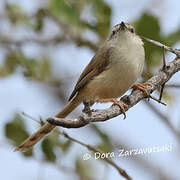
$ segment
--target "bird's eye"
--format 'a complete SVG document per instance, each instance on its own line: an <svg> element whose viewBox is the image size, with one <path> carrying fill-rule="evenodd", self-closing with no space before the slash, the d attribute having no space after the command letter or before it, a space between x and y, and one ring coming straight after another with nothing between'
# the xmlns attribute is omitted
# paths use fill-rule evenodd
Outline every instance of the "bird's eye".
<svg viewBox="0 0 180 180"><path fill-rule="evenodd" d="M132 28L130 28L130 32L133 33L134 33L134 29Z"/></svg>

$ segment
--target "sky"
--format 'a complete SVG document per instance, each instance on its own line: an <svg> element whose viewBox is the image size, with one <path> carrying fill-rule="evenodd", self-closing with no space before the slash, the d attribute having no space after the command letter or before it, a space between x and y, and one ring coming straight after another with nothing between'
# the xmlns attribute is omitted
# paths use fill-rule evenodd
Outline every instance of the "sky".
<svg viewBox="0 0 180 180"><path fill-rule="evenodd" d="M42 164L42 162L32 159L26 159L19 153L13 153L13 147L5 144L4 137L3 126L5 122L9 121L15 112L25 112L34 117L46 117L53 116L63 106L56 101L56 97L50 94L45 85L30 81L21 76L20 70L18 70L11 76L6 78L0 79L0 113L1 117L0 136L0 162L1 178L6 180L17 179L37 180L40 179L47 180L50 178L54 180L59 179L74 179L71 174L66 175L60 171L54 165L48 164ZM172 145L172 152L163 152L140 155L136 158L146 158L159 167L166 173L172 175L173 180L180 180L180 164L177 160L178 153L177 142L174 135L167 127L147 106L144 102L141 102L127 112L127 119L123 120L121 116L109 121L98 124L98 127L110 134L110 137L116 137L117 141L126 143L126 139L134 148L141 148L168 145ZM112 21L112 25L119 23L121 21L130 22L138 18L142 11L147 11L154 14L160 18L160 23L165 34L176 30L180 25L180 15L178 7L180 7L180 0L166 0L162 1L154 0L128 0L124 1L112 0L105 0L111 5L113 10ZM67 98L70 93L76 81L82 70L93 56L93 52L88 49L83 47L79 48L74 45L61 45L48 49L47 54L53 58L53 66L54 72L57 76L62 67L72 71L74 77L72 85L66 84L67 88ZM180 127L179 120L179 116L180 94L178 90L172 89L171 91L176 98L174 104L170 105L166 108L154 102L151 102L165 114L166 113L175 128ZM119 158L113 159L123 168L136 180L153 180L149 174L125 159L129 157ZM96 135L88 131L88 128L85 127L77 130L65 130L72 136L84 142L91 144L96 144L99 140ZM80 157L89 152L85 148L75 144L72 149L69 156L64 158L65 165L70 166L75 160L73 155L79 150ZM10 0L13 2L19 2L28 12L32 12L37 6L36 1ZM110 167L110 171L107 172L107 179L124 179L120 177L116 170ZM39 48L26 46L25 51L30 55L33 53L39 53ZM106 172L106 167L99 163L99 172L98 178L103 179L102 174ZM34 131L38 126L33 122L28 122L30 132ZM176 74L170 82L180 83L180 74ZM101 108L108 107L108 105L97 105L93 108ZM168 53L167 58L173 58ZM3 8L0 3L0 10ZM0 55L0 63L2 57ZM155 1L157 5L154 6ZM76 60L76 63L72 63Z"/></svg>

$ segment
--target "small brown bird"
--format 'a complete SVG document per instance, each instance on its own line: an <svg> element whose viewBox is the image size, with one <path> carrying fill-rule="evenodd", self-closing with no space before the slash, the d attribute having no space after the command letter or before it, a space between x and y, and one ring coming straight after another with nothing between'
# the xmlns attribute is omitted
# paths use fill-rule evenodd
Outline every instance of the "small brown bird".
<svg viewBox="0 0 180 180"><path fill-rule="evenodd" d="M113 102L119 106L125 115L125 109L127 106L121 101L115 99L121 96L135 83L137 79L141 74L143 68L145 57L143 43L140 37L136 35L135 30L131 25L127 23L122 22L114 26L111 33L102 46L97 52L80 76L70 97L69 102L55 117L60 118L64 118L74 110L80 103L84 101L103 102ZM55 128L55 126L47 122L36 132L15 149L18 150L27 151L43 137ZM142 90L142 84L139 88Z"/></svg>

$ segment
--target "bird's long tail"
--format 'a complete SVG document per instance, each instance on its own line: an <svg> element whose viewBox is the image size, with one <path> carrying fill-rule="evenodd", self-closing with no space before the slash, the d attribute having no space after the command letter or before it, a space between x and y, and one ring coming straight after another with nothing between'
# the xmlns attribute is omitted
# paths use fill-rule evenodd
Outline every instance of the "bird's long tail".
<svg viewBox="0 0 180 180"><path fill-rule="evenodd" d="M44 124L38 131L33 134L21 144L20 145L16 147L15 151L19 151L18 150L25 152L27 151L35 145L38 141L45 136L55 128L56 126L53 125L47 122L47 123ZM77 95L76 97L69 102L55 117L60 118L64 118L74 110L81 102L81 101Z"/></svg>

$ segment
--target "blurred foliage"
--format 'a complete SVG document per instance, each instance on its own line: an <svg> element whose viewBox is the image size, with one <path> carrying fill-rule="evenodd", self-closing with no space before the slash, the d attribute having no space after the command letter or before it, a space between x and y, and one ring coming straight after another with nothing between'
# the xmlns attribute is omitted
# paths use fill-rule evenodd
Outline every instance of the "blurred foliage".
<svg viewBox="0 0 180 180"><path fill-rule="evenodd" d="M56 160L56 156L53 150L54 146L53 148L53 143L47 138L45 138L42 143L41 145L42 149L43 152L45 156L45 160L54 162Z"/></svg>
<svg viewBox="0 0 180 180"><path fill-rule="evenodd" d="M140 19L136 22L135 23L137 34L159 41L161 41L160 32L160 26L157 18L154 17L146 13L142 15ZM146 60L147 66L149 69L151 66L155 66L155 65L159 64L160 58L162 53L160 48L158 48L152 44L150 43L146 43L145 41Z"/></svg>
<svg viewBox="0 0 180 180"><path fill-rule="evenodd" d="M20 115L16 114L14 117L14 119L10 122L8 122L5 126L5 134L8 139L11 140L12 144L15 146L16 146L22 143L23 140L29 137L29 133L28 133L26 128L25 125L25 121ZM32 150L24 153L22 153L22 154L27 157L32 156L33 154Z"/></svg>
<svg viewBox="0 0 180 180"><path fill-rule="evenodd" d="M80 13L82 9L84 2L82 1L72 1L66 0L68 1L60 0L50 0L49 7L49 8L53 15L54 15L65 22L72 24L72 28L74 26L81 27L83 23L81 21L80 17Z"/></svg>
<svg viewBox="0 0 180 180"><path fill-rule="evenodd" d="M50 134L42 141L41 148L44 155L44 160L52 162L55 162L57 157L56 152L55 154L55 149L59 152L58 155L59 158L63 155L61 154L65 155L67 153L71 146L72 142L66 139L67 140L63 141L61 136L59 136L59 132L56 128L56 130Z"/></svg>
<svg viewBox="0 0 180 180"><path fill-rule="evenodd" d="M145 13L135 22L134 22L137 34L150 38L168 45L168 46L172 46L179 41L180 41L180 28L175 32L173 32L167 35L166 36L162 34L160 24L158 18L149 14ZM152 68L156 67L162 63L162 49L148 42L145 42L145 46L146 60L147 69L144 75L145 80L146 80L152 76Z"/></svg>
<svg viewBox="0 0 180 180"><path fill-rule="evenodd" d="M98 126L93 124L92 126L91 124L91 129L100 137L101 141L101 143L96 147L99 149L103 152L112 152L112 146L109 138L107 134L105 134L102 130L101 131L99 127L98 129Z"/></svg>
<svg viewBox="0 0 180 180"><path fill-rule="evenodd" d="M98 46L103 42L109 33L111 22L111 8L105 1L99 0L50 0L30 15L25 12L18 4L10 4L6 3L5 9L8 16L7 22L11 24L12 33L8 38L8 42L4 43L2 39L3 34L0 30L0 46L7 50L0 66L0 77L3 78L13 74L17 69L21 69L22 75L26 78L45 83L54 82L50 85L58 88L61 84L59 79L58 84L56 78L52 76L51 64L51 60L44 56L43 58L28 58L23 50L23 44L14 43L14 39L16 42L16 33L14 33L17 27L21 27L22 30L32 32L29 34L36 34L38 39L43 33L44 27L44 22L47 18L57 25L58 28L63 32L63 36L68 37L67 40L71 39L72 43L85 46L96 51ZM162 32L158 18L148 13L144 13L133 23L135 26L137 34L145 36L161 42L170 46L172 46L180 40L180 28L176 30L176 31L166 35L162 34ZM43 160L56 164L57 160L67 154L72 147L72 142L68 140L63 140L58 131L56 130L40 142L41 146L40 150L43 155ZM20 115L16 114L12 120L5 125L5 134L14 146L18 145L29 136L26 127L26 122ZM149 43L145 42L146 60L146 69L143 74L143 81L152 76L153 70L161 65L162 57L162 49L155 46ZM111 152L112 146L108 135L95 125L90 126L90 129L99 137L101 141L98 145L99 149L104 152ZM92 171L89 162L82 161L79 157L76 160L75 169L81 180L82 179L90 179ZM84 33L88 30L96 34L98 38L98 42L93 44L93 43L83 37ZM94 17L87 19L82 17L85 9L91 11L87 15ZM27 153L21 153L26 157L35 155L30 151ZM165 96L171 99L169 94L166 91ZM62 42L54 39L55 42L62 43ZM38 45L42 46L45 44L41 43ZM51 45L52 47L52 43L48 43Z"/></svg>
<svg viewBox="0 0 180 180"><path fill-rule="evenodd" d="M71 30L76 30L76 33L80 34L85 30L89 28L89 29L94 31L99 35L101 40L104 40L109 32L111 13L111 9L104 1L100 0L81 0L77 1L65 0L50 0L49 7L49 9L56 18L60 19L63 23L67 25L67 24L71 26ZM92 7L93 13L92 11L92 15L96 18L96 23L92 22L89 22L82 20L82 13L85 7Z"/></svg>
<svg viewBox="0 0 180 180"><path fill-rule="evenodd" d="M11 23L15 25L17 22L23 23L27 22L26 15L22 10L19 5L15 4L11 5L10 4L6 4L5 8L6 8L9 19L11 22Z"/></svg>
<svg viewBox="0 0 180 180"><path fill-rule="evenodd" d="M109 32L110 27L111 13L111 9L104 1L100 0L94 0L90 1L87 1L91 3L92 3L93 11L95 17L97 22L96 23L96 27L95 25L94 29L98 35L99 35L101 40L104 40L107 36Z"/></svg>
<svg viewBox="0 0 180 180"><path fill-rule="evenodd" d="M75 167L76 167L75 172L76 170L77 175L79 175L79 179L82 180L91 180L95 179L93 177L94 173L93 175L93 169L90 163L86 163L84 160L83 161L81 157L77 157Z"/></svg>
<svg viewBox="0 0 180 180"><path fill-rule="evenodd" d="M17 67L21 67L23 69L23 73L25 77L28 77L38 81L48 81L51 75L50 65L48 60L46 59L42 59L38 60L30 58L28 58L21 52L19 52L9 51L6 56L6 58L3 65L1 66L0 67L0 76L6 76L11 74L15 71Z"/></svg>

